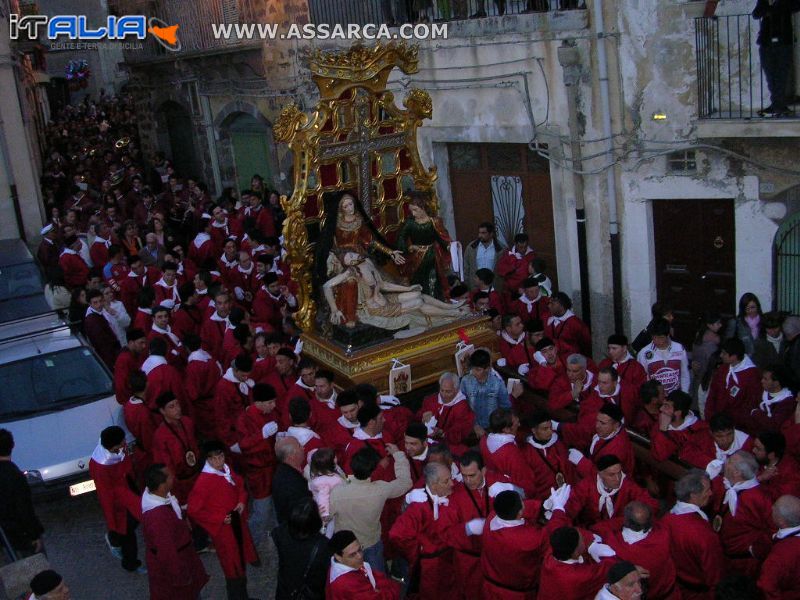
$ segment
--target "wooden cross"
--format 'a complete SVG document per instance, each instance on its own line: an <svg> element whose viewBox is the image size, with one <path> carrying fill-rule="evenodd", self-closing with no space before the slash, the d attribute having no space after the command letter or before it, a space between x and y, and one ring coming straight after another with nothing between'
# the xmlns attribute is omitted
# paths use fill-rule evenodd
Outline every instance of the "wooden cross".
<svg viewBox="0 0 800 600"><path fill-rule="evenodd" d="M360 201L367 215L371 215L371 160L372 154L385 149L401 147L406 145L407 133L399 133L384 135L372 136L369 125L369 97L363 94L356 96L354 109L355 123L347 141L320 146L319 159L325 161L332 159L352 158L357 164L359 195Z"/></svg>

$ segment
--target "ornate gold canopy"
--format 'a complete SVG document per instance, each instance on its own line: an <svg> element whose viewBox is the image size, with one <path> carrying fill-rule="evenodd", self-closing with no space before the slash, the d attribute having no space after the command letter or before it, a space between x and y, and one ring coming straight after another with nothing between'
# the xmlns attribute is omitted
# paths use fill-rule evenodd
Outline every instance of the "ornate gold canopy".
<svg viewBox="0 0 800 600"><path fill-rule="evenodd" d="M431 192L431 214L437 213L438 203L435 193L436 168L427 169L422 165L417 148L416 129L432 115L431 97L422 89L411 89L403 101L404 111L394 104L394 94L386 89L389 73L397 66L407 75L418 71L417 47L392 42L368 47L356 45L344 52L315 51L308 56L310 70L322 96L314 111L309 116L292 104L284 108L274 127L276 141L288 144L294 155L294 190L291 198L282 197L281 201L286 214L283 234L293 278L299 285L297 323L305 331L311 331L316 311L316 302L312 291L313 243L324 219L323 193L356 189L359 201L378 229L390 239L403 221L403 194L412 190Z"/></svg>

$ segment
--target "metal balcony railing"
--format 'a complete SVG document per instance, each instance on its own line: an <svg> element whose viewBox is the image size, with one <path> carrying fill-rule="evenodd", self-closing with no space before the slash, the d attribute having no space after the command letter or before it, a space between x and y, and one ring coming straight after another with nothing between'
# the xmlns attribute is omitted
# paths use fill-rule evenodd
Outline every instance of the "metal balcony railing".
<svg viewBox="0 0 800 600"><path fill-rule="evenodd" d="M759 117L759 111L769 104L769 93L762 71L756 42L759 25L749 14L740 14L699 18L695 19L696 55L698 110L699 117L703 119L745 119ZM785 67L790 70L791 65Z"/></svg>
<svg viewBox="0 0 800 600"><path fill-rule="evenodd" d="M350 0L309 0L311 22L315 24L341 25L354 24L383 24L416 23L426 21L441 22L494 16L563 10L581 9L585 8L585 0L368 0L357 2Z"/></svg>

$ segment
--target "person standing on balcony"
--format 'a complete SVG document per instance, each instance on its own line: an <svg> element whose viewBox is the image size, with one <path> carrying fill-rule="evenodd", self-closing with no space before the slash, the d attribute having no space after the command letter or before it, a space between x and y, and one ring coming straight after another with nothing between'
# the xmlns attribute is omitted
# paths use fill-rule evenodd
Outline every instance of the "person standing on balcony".
<svg viewBox="0 0 800 600"><path fill-rule="evenodd" d="M784 117L792 114L788 106L788 87L792 70L793 42L792 14L800 10L800 0L758 0L752 13L753 17L761 22L758 38L760 60L770 93L771 104L759 112L760 117L771 114L775 117Z"/></svg>

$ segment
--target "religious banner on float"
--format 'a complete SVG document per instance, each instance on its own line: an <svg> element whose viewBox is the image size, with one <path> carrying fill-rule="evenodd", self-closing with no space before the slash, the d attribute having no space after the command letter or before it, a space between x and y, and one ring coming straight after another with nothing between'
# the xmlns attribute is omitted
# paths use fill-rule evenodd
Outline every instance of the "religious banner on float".
<svg viewBox="0 0 800 600"><path fill-rule="evenodd" d="M474 344L469 344L461 340L456 347L455 358L457 373L459 377L463 377L469 370L469 366L468 364L469 358L475 349Z"/></svg>
<svg viewBox="0 0 800 600"><path fill-rule="evenodd" d="M411 370L411 366L403 363L396 359L392 359L392 367L389 373L389 394L392 396L399 396L412 390Z"/></svg>

